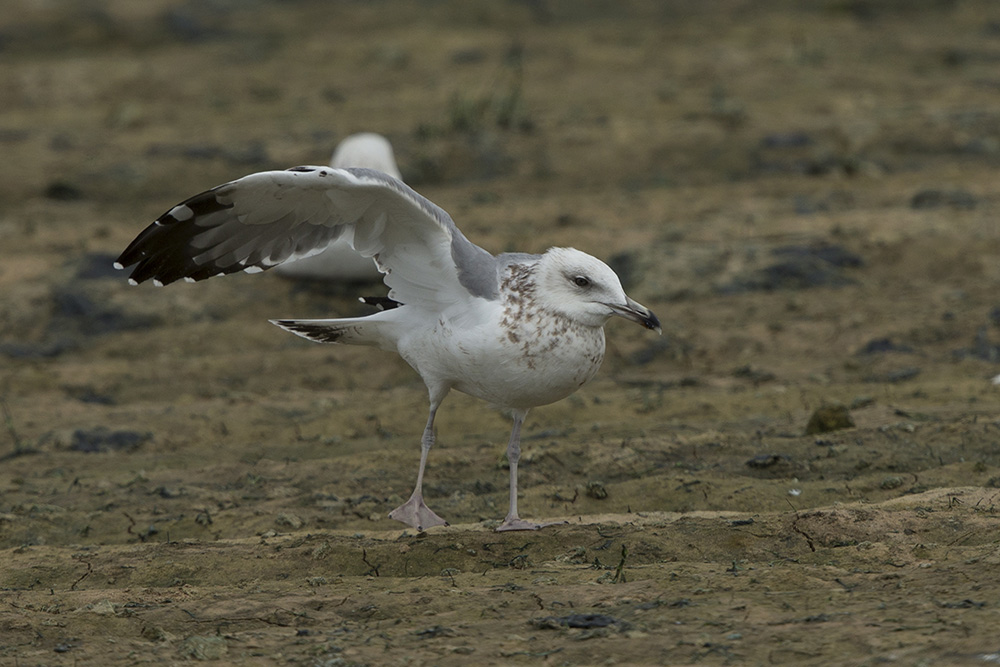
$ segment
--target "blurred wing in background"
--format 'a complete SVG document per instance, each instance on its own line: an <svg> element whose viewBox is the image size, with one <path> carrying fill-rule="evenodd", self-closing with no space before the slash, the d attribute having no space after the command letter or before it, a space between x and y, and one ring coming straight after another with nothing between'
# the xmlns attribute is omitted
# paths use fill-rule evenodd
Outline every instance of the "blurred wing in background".
<svg viewBox="0 0 1000 667"><path fill-rule="evenodd" d="M327 249L315 255L285 262L275 268L277 274L292 279L340 282L373 282L381 277L374 262L358 253L343 239L336 239L330 243ZM332 155L330 165L335 168L359 167L379 170L402 181L402 177L396 163L391 143L383 136L376 133L366 132L351 135L342 140Z"/></svg>

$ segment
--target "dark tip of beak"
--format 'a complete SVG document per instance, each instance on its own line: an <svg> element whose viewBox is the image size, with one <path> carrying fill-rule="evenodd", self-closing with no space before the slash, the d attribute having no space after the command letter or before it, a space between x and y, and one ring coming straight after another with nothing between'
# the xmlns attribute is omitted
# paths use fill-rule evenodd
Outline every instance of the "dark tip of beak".
<svg viewBox="0 0 1000 667"><path fill-rule="evenodd" d="M640 320L640 324L641 324L648 329L653 330L662 335L662 329L661 324L656 315L649 311L647 316Z"/></svg>
<svg viewBox="0 0 1000 667"><path fill-rule="evenodd" d="M616 314L624 318L638 323L648 329L653 330L662 335L662 329L660 321L651 310L627 297L627 306L611 306Z"/></svg>

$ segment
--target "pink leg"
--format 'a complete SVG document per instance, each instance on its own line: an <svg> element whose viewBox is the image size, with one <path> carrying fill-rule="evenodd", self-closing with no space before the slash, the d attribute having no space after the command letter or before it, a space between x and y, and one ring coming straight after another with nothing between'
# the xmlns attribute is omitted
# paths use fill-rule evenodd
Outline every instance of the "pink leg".
<svg viewBox="0 0 1000 667"><path fill-rule="evenodd" d="M440 401L432 402L428 420L421 441L421 455L416 484L413 492L407 501L389 513L389 518L402 522L420 531L439 525L448 525L448 523L434 512L425 504L422 494L422 485L428 454L434 442L433 422Z"/></svg>
<svg viewBox="0 0 1000 667"><path fill-rule="evenodd" d="M504 521L496 530L501 531L526 530L536 530L543 527L565 523L561 522L535 523L519 518L517 506L517 488L518 464L520 457L520 430L528 410L514 412L514 423L507 450L507 456L510 469L510 488L509 511Z"/></svg>

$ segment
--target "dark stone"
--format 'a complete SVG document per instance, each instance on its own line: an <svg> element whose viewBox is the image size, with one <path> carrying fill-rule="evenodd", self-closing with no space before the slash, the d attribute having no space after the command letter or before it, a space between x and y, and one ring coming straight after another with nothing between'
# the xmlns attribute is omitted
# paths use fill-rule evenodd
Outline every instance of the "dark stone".
<svg viewBox="0 0 1000 667"><path fill-rule="evenodd" d="M800 215L810 215L820 212L842 211L849 210L855 207L855 197L850 191L840 190L834 190L824 197L818 198L800 194L793 197L793 206L796 213Z"/></svg>
<svg viewBox="0 0 1000 667"><path fill-rule="evenodd" d="M83 291L73 288L56 288L53 293L54 313L50 328L54 334L66 332L68 327L85 336L93 336L122 331L142 329L158 322L154 317L130 315L115 307L96 302Z"/></svg>
<svg viewBox="0 0 1000 667"><path fill-rule="evenodd" d="M221 147L210 145L190 145L179 148L179 152L186 158L197 159L215 159L221 157L223 153Z"/></svg>
<svg viewBox="0 0 1000 667"><path fill-rule="evenodd" d="M605 627L620 622L612 616L600 614L572 614L563 618L567 626L575 628L584 628Z"/></svg>
<svg viewBox="0 0 1000 667"><path fill-rule="evenodd" d="M773 249L771 253L775 257L798 258L815 258L837 267L846 268L855 268L863 266L864 262L861 256L839 245L822 243L815 245L793 245L783 246Z"/></svg>
<svg viewBox="0 0 1000 667"><path fill-rule="evenodd" d="M809 419L805 431L806 435L813 435L848 428L853 428L855 424L847 407L842 405L825 405L816 409Z"/></svg>
<svg viewBox="0 0 1000 667"><path fill-rule="evenodd" d="M152 437L151 433L143 433L127 430L112 431L104 427L99 427L91 429L77 429L73 434L70 450L86 453L92 453L114 451L133 451Z"/></svg>
<svg viewBox="0 0 1000 667"><path fill-rule="evenodd" d="M982 608L986 606L986 602L979 602L969 599L965 599L958 602L943 602L939 603L942 608L961 609Z"/></svg>
<svg viewBox="0 0 1000 667"><path fill-rule="evenodd" d="M754 290L771 291L779 289L803 289L817 287L836 287L854 284L854 280L843 273L842 269L860 267L865 263L860 256L840 246L828 244L812 245L792 245L775 248L771 253L778 261L718 288L721 294L736 294Z"/></svg>
<svg viewBox="0 0 1000 667"><path fill-rule="evenodd" d="M529 622L538 629L557 629L565 627L585 629L602 628L622 624L622 621L611 616L602 614L571 614L566 616L558 617L551 616L542 618L533 619Z"/></svg>
<svg viewBox="0 0 1000 667"><path fill-rule="evenodd" d="M851 284L855 282L819 263L805 258L792 261L780 262L766 268L762 273L761 285L765 289L790 288L797 289L826 286L841 286Z"/></svg>
<svg viewBox="0 0 1000 667"><path fill-rule="evenodd" d="M184 42L191 43L206 42L226 35L226 31L223 27L225 19L218 3L187 3L186 6L178 7L165 11L162 16L163 25L170 34Z"/></svg>
<svg viewBox="0 0 1000 667"><path fill-rule="evenodd" d="M933 209L945 207L968 210L976 207L978 200L974 195L963 190L953 190L947 191L931 189L926 189L917 192L912 198L910 204L912 209Z"/></svg>
<svg viewBox="0 0 1000 667"><path fill-rule="evenodd" d="M52 294L52 315L42 340L29 342L17 341L0 343L0 354L13 358L52 358L80 347L86 338L112 333L146 328L160 323L158 316L129 314L119 308L92 298L82 283L72 282L67 285L54 288ZM78 277L94 278L101 277L110 270L111 257L96 254L82 261Z"/></svg>
<svg viewBox="0 0 1000 667"><path fill-rule="evenodd" d="M46 198L58 201L76 201L83 198L83 193L78 187L66 181L57 180L50 183L44 190L44 195Z"/></svg>
<svg viewBox="0 0 1000 667"><path fill-rule="evenodd" d="M799 215L810 215L818 212L827 210L827 207L821 202L817 202L803 195L797 195L793 198L793 202L795 213Z"/></svg>
<svg viewBox="0 0 1000 667"><path fill-rule="evenodd" d="M757 455L747 461L746 462L746 466L757 469L765 469L782 463L786 463L790 461L789 457L779 454L775 454L763 454Z"/></svg>
<svg viewBox="0 0 1000 667"><path fill-rule="evenodd" d="M890 338L878 338L871 340L858 350L857 354L862 355L886 353L892 352L903 353L911 353L915 351L909 346L894 343Z"/></svg>
<svg viewBox="0 0 1000 667"><path fill-rule="evenodd" d="M9 342L0 344L0 353L10 358L21 359L44 359L56 357L68 351L76 350L79 344L66 338L59 338L55 340L36 342Z"/></svg>
<svg viewBox="0 0 1000 667"><path fill-rule="evenodd" d="M453 52L450 59L453 64L459 65L476 64L485 61L487 56L485 51L479 48L471 47L470 48L460 49Z"/></svg>
<svg viewBox="0 0 1000 667"><path fill-rule="evenodd" d="M748 364L738 368L733 371L733 376L750 380L755 386L772 381L777 377L774 373L754 368Z"/></svg>
<svg viewBox="0 0 1000 667"><path fill-rule="evenodd" d="M223 155L227 162L237 165L263 165L269 163L271 160L264 144L257 141L252 141L242 148L224 151Z"/></svg>
<svg viewBox="0 0 1000 667"><path fill-rule="evenodd" d="M56 152L64 152L74 150L77 148L76 143L70 135L66 133L56 133L49 142L50 149Z"/></svg>
<svg viewBox="0 0 1000 667"><path fill-rule="evenodd" d="M186 159L209 160L222 160L228 163L239 166L251 166L264 165L272 162L263 143L256 141L251 141L243 147L233 148L227 148L216 145L206 144L175 145L161 144L154 144L147 148L147 155L154 157L181 157Z"/></svg>
<svg viewBox="0 0 1000 667"><path fill-rule="evenodd" d="M989 312L987 317L990 323L994 326L1000 327L1000 306L994 306Z"/></svg>
<svg viewBox="0 0 1000 667"><path fill-rule="evenodd" d="M586 495L591 498L601 500L606 499L609 495L607 490L603 483L595 480L587 483L586 490Z"/></svg>
<svg viewBox="0 0 1000 667"><path fill-rule="evenodd" d="M803 620L806 623L821 623L830 621L831 617L827 614L818 614L805 617Z"/></svg>
<svg viewBox="0 0 1000 667"><path fill-rule="evenodd" d="M907 380L912 379L921 373L921 369L916 367L905 367L888 372L885 377L885 381L892 383L901 382Z"/></svg>
<svg viewBox="0 0 1000 667"><path fill-rule="evenodd" d="M672 348L670 339L666 336L661 336L630 355L629 359L632 364L641 366L648 364L661 357Z"/></svg>
<svg viewBox="0 0 1000 667"><path fill-rule="evenodd" d="M971 56L970 52L964 49L954 48L946 48L941 55L942 63L949 67L959 67L964 65L970 60Z"/></svg>
<svg viewBox="0 0 1000 667"><path fill-rule="evenodd" d="M19 143L28 139L32 134L30 130L26 129L1 128L0 131L0 143ZM2 48L2 35L0 35L0 48Z"/></svg>
<svg viewBox="0 0 1000 667"><path fill-rule="evenodd" d="M988 328L985 326L979 328L973 342L972 346L956 350L953 355L957 358L971 358L978 359L994 363L1000 363L1000 344L994 342L990 339Z"/></svg>
<svg viewBox="0 0 1000 667"><path fill-rule="evenodd" d="M761 148L772 149L779 148L797 148L810 145L814 142L809 135L803 132L773 133L765 135L761 138L760 144Z"/></svg>
<svg viewBox="0 0 1000 667"><path fill-rule="evenodd" d="M117 402L112 396L98 392L93 387L87 386L82 387L66 387L67 394L74 399L84 403L104 405L113 405Z"/></svg>
<svg viewBox="0 0 1000 667"><path fill-rule="evenodd" d="M331 86L326 86L321 91L321 95L324 100L325 101L332 104L340 104L347 101L347 96L341 89Z"/></svg>
<svg viewBox="0 0 1000 667"><path fill-rule="evenodd" d="M838 287L853 284L853 280L843 275L826 263L815 259L799 258L793 260L778 262L762 269L744 278L737 279L718 289L721 294L736 294L751 291L774 291L780 289L803 289L828 286Z"/></svg>
<svg viewBox="0 0 1000 667"><path fill-rule="evenodd" d="M422 639L427 639L441 637L447 637L454 636L455 634L454 630L450 628L438 625L418 631L415 634Z"/></svg>

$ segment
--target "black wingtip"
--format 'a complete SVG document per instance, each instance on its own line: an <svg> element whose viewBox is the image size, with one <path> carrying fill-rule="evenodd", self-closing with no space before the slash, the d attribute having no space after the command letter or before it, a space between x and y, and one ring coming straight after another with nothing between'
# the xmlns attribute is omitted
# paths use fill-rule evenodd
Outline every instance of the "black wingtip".
<svg viewBox="0 0 1000 667"><path fill-rule="evenodd" d="M134 265L128 281L137 285L151 279L162 286L183 279L199 281L216 275L241 271L244 266L226 266L200 265L194 261L191 240L201 229L196 222L217 213L232 209L232 204L222 203L217 195L218 188L213 188L188 199L165 212L136 236L115 262L116 268L124 269Z"/></svg>

